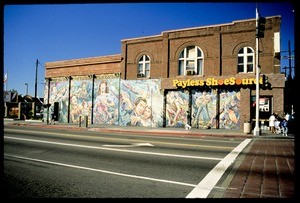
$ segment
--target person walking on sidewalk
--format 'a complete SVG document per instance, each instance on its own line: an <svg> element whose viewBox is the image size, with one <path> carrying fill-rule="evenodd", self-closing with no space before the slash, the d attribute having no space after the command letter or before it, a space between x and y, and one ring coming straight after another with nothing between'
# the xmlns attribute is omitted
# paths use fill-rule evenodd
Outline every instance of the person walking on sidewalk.
<svg viewBox="0 0 300 203"><path fill-rule="evenodd" d="M283 136L287 136L288 130L288 121L284 118L281 123L282 130L282 134Z"/></svg>
<svg viewBox="0 0 300 203"><path fill-rule="evenodd" d="M288 113L284 113L284 118L285 118L287 122L289 122L291 118L290 114L287 112Z"/></svg>
<svg viewBox="0 0 300 203"><path fill-rule="evenodd" d="M271 133L276 133L275 128L275 122L276 120L275 113L271 114L271 116L269 118L269 125Z"/></svg>

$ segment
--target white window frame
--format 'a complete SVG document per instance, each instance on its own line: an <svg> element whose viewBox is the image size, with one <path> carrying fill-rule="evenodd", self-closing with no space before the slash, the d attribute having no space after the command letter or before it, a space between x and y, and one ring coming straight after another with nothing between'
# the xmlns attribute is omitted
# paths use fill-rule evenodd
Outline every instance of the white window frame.
<svg viewBox="0 0 300 203"><path fill-rule="evenodd" d="M185 48L184 48L180 54L179 56L178 67L178 74L181 75L185 75L193 73L191 74L194 75L203 75L203 53L201 49L197 46L189 46ZM191 55L188 54L191 53L192 49L194 49L194 53ZM189 64L193 64L193 66L189 68ZM198 56L198 51L200 54L200 56ZM188 51L191 50L190 52Z"/></svg>
<svg viewBox="0 0 300 203"><path fill-rule="evenodd" d="M139 76L140 77L150 77L150 57L147 55L142 55L144 56L140 57L138 64L137 73Z"/></svg>
<svg viewBox="0 0 300 203"><path fill-rule="evenodd" d="M244 47L239 50L237 60L237 72L240 73L252 73L254 72L254 68L255 64L254 65L255 57L255 53L253 49L254 48L248 47ZM252 62L249 62L248 59L249 56L252 56ZM243 62L239 63L239 58L243 58ZM252 71L250 70L248 70L248 66L252 66ZM243 67L243 71L240 71L239 67L241 66ZM248 49L249 49L253 52L249 53L248 53ZM243 53L240 53L241 50L243 50Z"/></svg>

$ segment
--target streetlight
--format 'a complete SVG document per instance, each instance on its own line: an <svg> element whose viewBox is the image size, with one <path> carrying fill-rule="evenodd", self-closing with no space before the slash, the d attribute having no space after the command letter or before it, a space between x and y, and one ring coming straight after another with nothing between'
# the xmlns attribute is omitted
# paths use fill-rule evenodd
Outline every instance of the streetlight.
<svg viewBox="0 0 300 203"><path fill-rule="evenodd" d="M25 83L26 87L26 95L28 95L28 83Z"/></svg>
<svg viewBox="0 0 300 203"><path fill-rule="evenodd" d="M253 132L254 136L259 136L261 132L260 133L259 120L259 79L260 74L259 57L259 38L263 38L264 36L265 17L260 17L259 12L257 7L256 9L256 58L255 56L256 62L255 61L256 68L256 72L255 70L256 76L256 118L255 127Z"/></svg>

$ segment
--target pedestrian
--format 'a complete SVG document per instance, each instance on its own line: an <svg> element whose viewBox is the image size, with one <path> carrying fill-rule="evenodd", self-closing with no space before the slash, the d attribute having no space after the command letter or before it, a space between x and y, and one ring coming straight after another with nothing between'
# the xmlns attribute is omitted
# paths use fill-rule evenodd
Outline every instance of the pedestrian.
<svg viewBox="0 0 300 203"><path fill-rule="evenodd" d="M281 125L281 123L277 118L274 123L275 133L277 134L281 134L282 130Z"/></svg>
<svg viewBox="0 0 300 203"><path fill-rule="evenodd" d="M188 130L192 129L191 128L191 126L190 125L186 123L185 125L185 129Z"/></svg>
<svg viewBox="0 0 300 203"><path fill-rule="evenodd" d="M284 113L284 117L288 123L290 121L291 117L289 113Z"/></svg>
<svg viewBox="0 0 300 203"><path fill-rule="evenodd" d="M275 128L275 122L276 120L275 113L271 114L271 116L269 118L269 125L271 133L276 133Z"/></svg>
<svg viewBox="0 0 300 203"><path fill-rule="evenodd" d="M282 130L282 134L283 136L287 136L288 130L288 121L284 118L281 123Z"/></svg>

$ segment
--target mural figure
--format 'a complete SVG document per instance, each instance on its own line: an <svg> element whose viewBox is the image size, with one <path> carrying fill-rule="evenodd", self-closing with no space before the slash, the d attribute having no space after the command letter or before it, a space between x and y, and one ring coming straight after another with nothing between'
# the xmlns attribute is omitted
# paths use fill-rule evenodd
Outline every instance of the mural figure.
<svg viewBox="0 0 300 203"><path fill-rule="evenodd" d="M107 81L103 80L105 81L101 81L98 88L98 95L95 100L94 111L95 116L94 117L94 123L105 124L113 124L115 117L114 113L116 112L115 109L117 109L117 106L113 98L113 96L114 95L110 94L108 85Z"/></svg>
<svg viewBox="0 0 300 203"><path fill-rule="evenodd" d="M137 97L132 107L132 109L128 110L128 113L130 116L131 117L130 122L127 123L127 125L129 125L142 126L142 122L141 122L144 115L145 109L146 111L147 104L147 100L145 98L141 97Z"/></svg>
<svg viewBox="0 0 300 203"><path fill-rule="evenodd" d="M70 110L71 108L70 115L70 119L72 123L78 123L79 121L79 116L82 115L83 106L77 102L79 101L78 100L76 95L72 95L71 97L70 104Z"/></svg>
<svg viewBox="0 0 300 203"><path fill-rule="evenodd" d="M219 116L220 122L220 128L233 129L238 129L240 126L240 115L239 111L240 105L240 92L227 92L225 95L223 92L221 99L220 118Z"/></svg>
<svg viewBox="0 0 300 203"><path fill-rule="evenodd" d="M193 126L200 127L210 127L211 123L210 124L211 119L210 112L209 114L209 109L208 105L212 102L213 98L211 94L207 94L207 92L205 91L203 91L202 95L198 96L195 101L195 106L196 106L195 110L194 119L195 117Z"/></svg>
<svg viewBox="0 0 300 203"><path fill-rule="evenodd" d="M167 95L166 115L167 125L167 126L182 127L186 125L187 123L188 102L188 99L184 97L188 97L189 96L181 92L180 91L181 95L180 96L179 91L170 91Z"/></svg>
<svg viewBox="0 0 300 203"><path fill-rule="evenodd" d="M147 106L144 112L144 114L141 120L141 122L142 126L149 127L155 126L154 119L153 121L152 108L149 106Z"/></svg>
<svg viewBox="0 0 300 203"><path fill-rule="evenodd" d="M78 79L74 78L76 79L71 80L71 88L70 93L71 97L70 102L70 122L76 123L80 121L79 120L80 116L82 116L82 120L85 119L85 116L88 116L88 121L90 124L91 112L91 106L92 108L91 101L92 100L91 93L92 92L91 85L91 81L87 80L83 80L79 78Z"/></svg>
<svg viewBox="0 0 300 203"><path fill-rule="evenodd" d="M74 82L74 89L75 89L72 93L72 95L76 95L78 97L76 98L84 99L88 99L91 95L89 94L87 82L85 81L80 82L78 85L77 84L76 86Z"/></svg>
<svg viewBox="0 0 300 203"><path fill-rule="evenodd" d="M49 102L51 105L49 109L49 112L54 111L54 104L55 102L59 102L59 122L67 122L68 110L68 96L69 98L68 92L69 94L68 87L68 83L67 81L64 81L60 82L54 82L50 84L50 95Z"/></svg>
<svg viewBox="0 0 300 203"><path fill-rule="evenodd" d="M160 81L158 80L139 80L137 81L122 81L121 85L120 98L120 125L132 125L137 126L152 127L161 126L163 120L162 111L162 107L163 97L159 90L158 86Z"/></svg>

